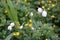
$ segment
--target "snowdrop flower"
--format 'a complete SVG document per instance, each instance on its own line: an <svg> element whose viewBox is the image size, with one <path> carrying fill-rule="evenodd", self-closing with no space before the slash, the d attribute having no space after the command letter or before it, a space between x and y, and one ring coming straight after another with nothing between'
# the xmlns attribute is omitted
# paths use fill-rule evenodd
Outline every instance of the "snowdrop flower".
<svg viewBox="0 0 60 40"><path fill-rule="evenodd" d="M30 14L31 18L33 16L33 12L31 12Z"/></svg>
<svg viewBox="0 0 60 40"><path fill-rule="evenodd" d="M32 30L34 30L34 27L31 27Z"/></svg>
<svg viewBox="0 0 60 40"><path fill-rule="evenodd" d="M47 16L47 11L44 10L42 13L42 16L45 17Z"/></svg>
<svg viewBox="0 0 60 40"><path fill-rule="evenodd" d="M20 29L24 28L22 27L24 26L20 26Z"/></svg>
<svg viewBox="0 0 60 40"><path fill-rule="evenodd" d="M43 9L42 8L38 8L38 12L41 13L43 12Z"/></svg>
<svg viewBox="0 0 60 40"><path fill-rule="evenodd" d="M12 27L16 24L13 23L11 23L10 26Z"/></svg>
<svg viewBox="0 0 60 40"><path fill-rule="evenodd" d="M8 26L8 30L10 30L11 32L12 28L11 26L10 26Z"/></svg>

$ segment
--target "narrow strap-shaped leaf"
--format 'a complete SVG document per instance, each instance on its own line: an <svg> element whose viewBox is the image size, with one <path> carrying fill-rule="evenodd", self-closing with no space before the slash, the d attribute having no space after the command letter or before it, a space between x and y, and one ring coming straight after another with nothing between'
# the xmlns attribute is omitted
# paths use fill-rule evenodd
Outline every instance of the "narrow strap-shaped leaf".
<svg viewBox="0 0 60 40"><path fill-rule="evenodd" d="M14 10L13 2L12 4L11 0L7 0L7 1L9 8L10 11L13 18L14 19L12 19L15 24L15 28L17 29L19 25L20 24L17 24L18 21L19 23L18 18L15 8Z"/></svg>
<svg viewBox="0 0 60 40"><path fill-rule="evenodd" d="M12 32L11 34L6 37L7 38L3 40L10 40L12 38L13 34Z"/></svg>
<svg viewBox="0 0 60 40"><path fill-rule="evenodd" d="M18 21L18 19L16 11L14 8L13 4L12 4L11 0L7 0L8 5L10 9L10 11L13 16L12 16L14 20L14 21Z"/></svg>
<svg viewBox="0 0 60 40"><path fill-rule="evenodd" d="M5 8L8 12L7 15L8 13L8 17L12 20L13 19L11 15L10 16L10 12L8 8L7 3L4 2L4 0L1 0L2 3Z"/></svg>
<svg viewBox="0 0 60 40"><path fill-rule="evenodd" d="M16 24L19 22L18 19L17 13L15 9L14 10L13 2L12 4L11 0L6 0L7 2L4 1L4 0L0 0L3 2L3 6L4 6L6 10L7 8L8 13L8 17L12 20L11 21L15 23L15 28L18 28L19 24Z"/></svg>

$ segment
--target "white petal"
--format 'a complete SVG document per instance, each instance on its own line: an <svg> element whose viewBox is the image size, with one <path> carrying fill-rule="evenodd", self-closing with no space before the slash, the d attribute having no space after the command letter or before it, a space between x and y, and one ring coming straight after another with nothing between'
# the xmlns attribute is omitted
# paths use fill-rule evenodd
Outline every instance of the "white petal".
<svg viewBox="0 0 60 40"><path fill-rule="evenodd" d="M8 30L10 30L11 32L12 28L11 26L10 26L8 26Z"/></svg>
<svg viewBox="0 0 60 40"><path fill-rule="evenodd" d="M33 12L32 13L31 11L30 16L33 16Z"/></svg>
<svg viewBox="0 0 60 40"><path fill-rule="evenodd" d="M20 29L24 28L22 27L24 26L20 26Z"/></svg>
<svg viewBox="0 0 60 40"><path fill-rule="evenodd" d="M41 13L43 12L43 9L42 8L38 8L38 12Z"/></svg>
<svg viewBox="0 0 60 40"><path fill-rule="evenodd" d="M13 27L13 26L16 24L12 23L9 25Z"/></svg>
<svg viewBox="0 0 60 40"><path fill-rule="evenodd" d="M45 10L42 12L42 16L45 17L47 16L47 12Z"/></svg>
<svg viewBox="0 0 60 40"><path fill-rule="evenodd" d="M32 27L32 30L34 30L34 27Z"/></svg>

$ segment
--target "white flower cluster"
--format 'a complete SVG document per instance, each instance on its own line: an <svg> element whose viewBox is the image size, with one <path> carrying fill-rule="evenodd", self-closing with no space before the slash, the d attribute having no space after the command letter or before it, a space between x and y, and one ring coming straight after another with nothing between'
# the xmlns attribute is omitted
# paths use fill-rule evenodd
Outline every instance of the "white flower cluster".
<svg viewBox="0 0 60 40"><path fill-rule="evenodd" d="M45 17L47 16L47 11L42 9L43 8L38 8L38 13L42 13L42 16Z"/></svg>
<svg viewBox="0 0 60 40"><path fill-rule="evenodd" d="M30 28L33 30L36 28L32 27Z"/></svg>
<svg viewBox="0 0 60 40"><path fill-rule="evenodd" d="M31 12L30 14L31 18L33 16L33 12Z"/></svg>
<svg viewBox="0 0 60 40"><path fill-rule="evenodd" d="M38 12L41 13L43 12L43 9L42 8L38 8Z"/></svg>
<svg viewBox="0 0 60 40"><path fill-rule="evenodd" d="M12 26L13 28L15 24L13 23L12 23L8 26L8 30L12 31L10 30L12 30ZM20 29L24 28L23 27L23 26L24 25L20 26Z"/></svg>
<svg viewBox="0 0 60 40"><path fill-rule="evenodd" d="M22 27L24 26L20 26L20 29L24 28Z"/></svg>
<svg viewBox="0 0 60 40"><path fill-rule="evenodd" d="M10 30L12 30L12 26L13 28L15 24L13 23L12 23L8 26L8 30L12 31Z"/></svg>

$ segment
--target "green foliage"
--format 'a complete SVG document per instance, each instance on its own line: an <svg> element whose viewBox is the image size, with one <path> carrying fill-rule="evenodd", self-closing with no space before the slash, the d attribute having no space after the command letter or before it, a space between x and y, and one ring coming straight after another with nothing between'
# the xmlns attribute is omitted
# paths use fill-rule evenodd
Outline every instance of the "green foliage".
<svg viewBox="0 0 60 40"><path fill-rule="evenodd" d="M6 37L7 38L3 40L10 40L12 38L13 34L12 32L11 34Z"/></svg>
<svg viewBox="0 0 60 40"><path fill-rule="evenodd" d="M60 28L59 23L60 25L59 21L60 23L60 17L59 19L60 15L59 17L60 13L59 15L60 11L60 4L59 6L60 2L59 0L49 0L51 1L47 0L0 0L0 39L5 40L60 40L60 33L59 35ZM36 10L36 8L37 8L40 7L46 10L48 13L47 17L43 17L40 12L39 14ZM13 23L15 24L11 31L8 30L8 26L9 26L11 22L15 22ZM22 30L21 28L20 30L20 26L23 26ZM30 15L32 11L33 15L33 16ZM15 37L14 34L15 32L19 32L15 34ZM32 22L28 21L31 20L32 20ZM25 26L26 23L28 26ZM56 23L56 27L55 25ZM20 36L17 36L18 35Z"/></svg>
<svg viewBox="0 0 60 40"><path fill-rule="evenodd" d="M4 14L0 13L0 27L5 25L6 21L6 18Z"/></svg>

